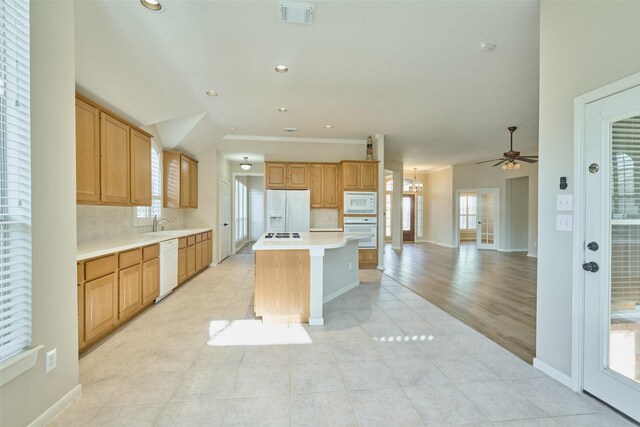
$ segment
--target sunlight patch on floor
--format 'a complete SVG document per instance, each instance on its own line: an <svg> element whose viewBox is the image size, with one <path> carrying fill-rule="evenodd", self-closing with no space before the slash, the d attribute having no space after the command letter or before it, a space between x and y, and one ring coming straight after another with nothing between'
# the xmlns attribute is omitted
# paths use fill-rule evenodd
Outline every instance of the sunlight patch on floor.
<svg viewBox="0 0 640 427"><path fill-rule="evenodd" d="M285 324L263 324L261 320L244 319L242 320L218 320L210 322L208 346L244 346L267 345L308 344L313 342L302 325L296 324L287 325Z"/></svg>
<svg viewBox="0 0 640 427"><path fill-rule="evenodd" d="M373 337L374 341L385 342L407 342L414 341L412 342L423 341L431 341L435 339L432 335L414 335L410 336L405 336Z"/></svg>

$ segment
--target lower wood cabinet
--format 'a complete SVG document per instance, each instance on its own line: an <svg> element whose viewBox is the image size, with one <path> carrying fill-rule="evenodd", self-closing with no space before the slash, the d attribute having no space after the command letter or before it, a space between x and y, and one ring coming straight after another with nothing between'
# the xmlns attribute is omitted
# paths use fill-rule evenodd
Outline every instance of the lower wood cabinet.
<svg viewBox="0 0 640 427"><path fill-rule="evenodd" d="M160 272L159 243L111 254L77 263L78 331L79 350L84 351L108 334L121 324L132 318L154 302L160 291ZM212 234L205 232L179 239L178 262L178 281L181 285L192 276L208 267L212 259Z"/></svg>
<svg viewBox="0 0 640 427"><path fill-rule="evenodd" d="M187 276L190 277L194 275L196 271L196 248L195 243L192 245L187 247Z"/></svg>
<svg viewBox="0 0 640 427"><path fill-rule="evenodd" d="M377 249L359 249L359 268L376 268L377 264Z"/></svg>
<svg viewBox="0 0 640 427"><path fill-rule="evenodd" d="M142 304L145 306L152 303L159 295L160 267L160 262L159 257L142 263L142 292L143 293Z"/></svg>
<svg viewBox="0 0 640 427"><path fill-rule="evenodd" d="M84 325L85 341L89 341L112 329L116 325L118 318L118 279L116 274L112 273L104 277L84 283L85 293L85 317Z"/></svg>
<svg viewBox="0 0 640 427"><path fill-rule="evenodd" d="M119 307L118 320L125 320L138 312L142 307L142 270L139 264L119 271Z"/></svg>
<svg viewBox="0 0 640 427"><path fill-rule="evenodd" d="M181 284L185 282L188 278L187 269L187 248L185 247L178 250L178 283Z"/></svg>

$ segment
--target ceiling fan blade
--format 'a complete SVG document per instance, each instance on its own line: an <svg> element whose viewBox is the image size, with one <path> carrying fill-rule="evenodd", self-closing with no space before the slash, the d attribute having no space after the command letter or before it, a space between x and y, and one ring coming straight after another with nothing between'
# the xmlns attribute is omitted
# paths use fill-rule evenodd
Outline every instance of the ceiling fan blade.
<svg viewBox="0 0 640 427"><path fill-rule="evenodd" d="M516 158L517 160L529 163L537 163L538 161L538 159L531 159L527 157L522 157L520 156Z"/></svg>
<svg viewBox="0 0 640 427"><path fill-rule="evenodd" d="M475 164L480 164L496 161L500 160L504 160L504 158L500 159L495 159L484 161L478 162Z"/></svg>
<svg viewBox="0 0 640 427"><path fill-rule="evenodd" d="M501 161L493 165L493 167L499 166L501 164L507 161L509 159L502 159Z"/></svg>
<svg viewBox="0 0 640 427"><path fill-rule="evenodd" d="M539 156L537 155L521 155L523 156L519 156L522 157L527 158L538 159Z"/></svg>

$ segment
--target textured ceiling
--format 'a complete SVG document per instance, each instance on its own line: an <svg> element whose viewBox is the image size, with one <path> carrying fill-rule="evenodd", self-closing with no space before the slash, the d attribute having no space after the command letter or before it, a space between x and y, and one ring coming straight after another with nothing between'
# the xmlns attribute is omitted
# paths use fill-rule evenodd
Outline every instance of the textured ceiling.
<svg viewBox="0 0 640 427"><path fill-rule="evenodd" d="M224 135L290 136L282 127L298 127L295 137L357 139L378 133L385 134L386 157L404 161L405 168L425 171L445 165L500 157L508 148L508 125L520 127L514 136L516 148L528 155L537 153L539 1L317 1L315 21L312 25L285 24L278 21L278 1L210 1L164 0L165 12L155 14L142 7L137 0L76 1L76 76L78 89L143 126L155 125L167 146L179 145L194 154L218 143L226 154L238 157L231 142L222 143ZM286 64L291 71L280 75L273 70L276 64ZM498 45L492 52L479 49L482 41ZM204 95L210 88L219 92L218 98ZM288 113L278 113L277 107L288 107Z"/></svg>

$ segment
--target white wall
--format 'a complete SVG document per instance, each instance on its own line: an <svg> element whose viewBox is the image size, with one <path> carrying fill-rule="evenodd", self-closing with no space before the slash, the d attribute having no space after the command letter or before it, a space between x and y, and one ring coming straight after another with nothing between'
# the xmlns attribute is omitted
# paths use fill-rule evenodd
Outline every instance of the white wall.
<svg viewBox="0 0 640 427"><path fill-rule="evenodd" d="M44 344L35 367L2 387L0 391L0 426L26 426L78 385L76 258L75 169L69 166L75 163L75 109L74 2L31 1L31 127L32 171L32 275L32 345ZM44 376L44 353L57 347L57 369Z"/></svg>
<svg viewBox="0 0 640 427"><path fill-rule="evenodd" d="M252 162L250 153L259 153L258 155L263 156L265 161L322 162L337 162L341 160L365 160L366 154L366 143L356 144L311 143L284 141L230 141L224 140L217 143L221 153L247 153L250 162L257 166L257 162ZM239 167L238 165L241 160L234 160L232 168ZM256 172L260 171L258 166ZM252 167L251 172L255 172Z"/></svg>
<svg viewBox="0 0 640 427"><path fill-rule="evenodd" d="M573 103L575 97L640 71L640 57L638 53L640 2L613 2L603 1L581 2L543 1L541 5L540 42L540 199L539 242L537 310L537 339L536 358L568 376L571 372L572 259L573 251L571 233L555 231L556 195L573 193ZM560 176L567 176L569 187L564 191L559 190L558 184Z"/></svg>
<svg viewBox="0 0 640 427"><path fill-rule="evenodd" d="M505 191L506 189L506 224L505 228L509 231L507 238L507 247L512 250L517 251L527 251L528 245L528 203L529 177L520 177L506 180Z"/></svg>
<svg viewBox="0 0 640 427"><path fill-rule="evenodd" d="M536 256L537 240L537 216L538 170L537 164L531 164L521 163L521 168L516 170L503 170L499 167L492 167L487 164L461 164L453 166L453 198L455 199L457 190L488 188L500 188L500 220L498 250L511 250L509 235L506 223L507 214L506 179L529 176L529 196L528 253L532 256ZM453 221L457 221L455 209L452 209ZM457 223L453 223L454 228Z"/></svg>
<svg viewBox="0 0 640 427"><path fill-rule="evenodd" d="M423 182L423 240L440 244L447 246L455 246L456 244L453 240L453 218L452 214L453 210L453 172L452 168L448 168L435 172L418 176L416 177Z"/></svg>

